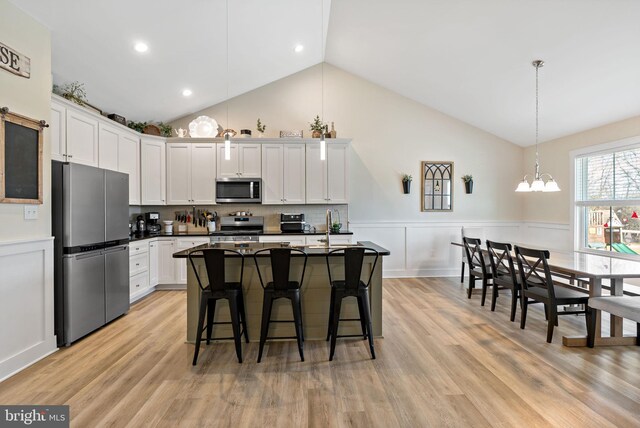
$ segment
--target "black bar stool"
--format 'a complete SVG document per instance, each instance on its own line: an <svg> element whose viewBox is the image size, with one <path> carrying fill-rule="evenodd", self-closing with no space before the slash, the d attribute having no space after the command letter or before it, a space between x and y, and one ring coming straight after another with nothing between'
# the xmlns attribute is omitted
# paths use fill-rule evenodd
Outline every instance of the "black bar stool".
<svg viewBox="0 0 640 428"><path fill-rule="evenodd" d="M328 327L327 340L331 339L330 356L329 360L332 361L335 351L337 337L360 337L360 335L337 335L339 321L360 321L363 339L369 339L369 345L372 359L376 359L374 347L371 317L370 313L369 288L371 281L379 256L378 251L372 248L364 247L355 247L329 251L326 256L329 280L331 287L330 307ZM356 297L358 304L360 318L340 319L341 303L345 297ZM333 280L331 274L330 257L339 253L344 253L344 265L345 275L344 280ZM365 255L375 255L375 259L366 285L361 279L362 269Z"/></svg>
<svg viewBox="0 0 640 428"><path fill-rule="evenodd" d="M304 361L303 344L304 339L302 317L300 289L303 282L308 258L307 253L301 250L293 248L268 248L254 252L254 259L259 279L264 291L259 352L257 363L261 362L264 346L267 339L282 339L295 337L268 337L269 326L270 322L291 322L295 323L296 337L301 361ZM271 320L273 301L281 298L285 298L291 300L294 320ZM300 281L290 281L290 265L292 252L299 253L305 257ZM258 254L269 252L273 281L265 284L258 263Z"/></svg>
<svg viewBox="0 0 640 428"><path fill-rule="evenodd" d="M202 249L191 251L188 256L201 290L199 315L194 356L192 365L196 365L203 332L206 313L207 317L206 332L206 343L209 344L212 337L213 324L232 324L233 337L213 338L215 340L221 340L234 339L238 362L242 364L242 351L241 338L243 334L247 343L249 342L247 328L243 291L242 286L244 267L244 255L239 251L228 249ZM241 257L241 267L240 278L238 282L226 282L225 271L225 259L228 253ZM229 303L231 322L214 322L216 300L227 299ZM203 256L209 281L208 285L204 286L194 263L194 256L200 252Z"/></svg>

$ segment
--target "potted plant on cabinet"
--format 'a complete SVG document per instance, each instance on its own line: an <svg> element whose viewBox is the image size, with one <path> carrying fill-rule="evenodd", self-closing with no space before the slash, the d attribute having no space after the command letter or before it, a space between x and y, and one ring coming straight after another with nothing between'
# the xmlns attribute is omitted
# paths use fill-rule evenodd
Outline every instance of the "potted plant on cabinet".
<svg viewBox="0 0 640 428"><path fill-rule="evenodd" d="M404 174L402 180L404 194L409 194L410 192L411 186L412 176L408 174Z"/></svg>
<svg viewBox="0 0 640 428"><path fill-rule="evenodd" d="M473 190L473 176L471 175L465 175L461 177L464 182L465 186L465 190L466 194L472 194Z"/></svg>
<svg viewBox="0 0 640 428"><path fill-rule="evenodd" d="M318 114L310 125L310 129L312 132L312 138L320 138L325 130L325 126L324 124L320 119L319 115Z"/></svg>
<svg viewBox="0 0 640 428"><path fill-rule="evenodd" d="M257 135L260 139L262 136L266 129L266 125L264 125L261 121L259 117L257 120L257 129L258 133Z"/></svg>

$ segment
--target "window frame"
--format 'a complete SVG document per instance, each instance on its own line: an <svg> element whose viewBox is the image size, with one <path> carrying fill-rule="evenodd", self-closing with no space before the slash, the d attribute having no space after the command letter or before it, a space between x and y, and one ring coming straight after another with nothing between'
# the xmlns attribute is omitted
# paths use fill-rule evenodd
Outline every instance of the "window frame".
<svg viewBox="0 0 640 428"><path fill-rule="evenodd" d="M578 201L577 198L578 193L576 175L576 160L580 158L591 156L601 155L633 149L640 149L640 135L619 140L590 146L574 150L570 152L570 210L571 214L570 223L570 229L573 235L573 246L575 251L585 253L637 261L640 259L640 255L625 254L614 251L606 251L594 249L587 247L585 242L586 230L587 225L585 223L586 213L589 206L607 206L612 207L630 205L640 205L640 199L618 200L614 199L587 201Z"/></svg>

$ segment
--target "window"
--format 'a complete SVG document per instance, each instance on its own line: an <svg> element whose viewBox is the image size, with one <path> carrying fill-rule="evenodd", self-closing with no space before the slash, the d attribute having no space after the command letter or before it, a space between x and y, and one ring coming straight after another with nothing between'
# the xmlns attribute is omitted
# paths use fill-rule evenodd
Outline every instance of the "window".
<svg viewBox="0 0 640 428"><path fill-rule="evenodd" d="M579 245L582 250L606 251L632 257L640 255L640 147L635 146L577 156L575 160L575 193L576 223Z"/></svg>

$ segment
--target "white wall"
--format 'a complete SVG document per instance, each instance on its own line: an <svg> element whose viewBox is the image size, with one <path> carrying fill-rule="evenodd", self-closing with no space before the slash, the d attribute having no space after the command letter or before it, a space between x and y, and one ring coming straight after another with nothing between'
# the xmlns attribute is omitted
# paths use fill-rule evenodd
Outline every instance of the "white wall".
<svg viewBox="0 0 640 428"><path fill-rule="evenodd" d="M385 260L385 275L401 276L435 274L453 274L458 271L459 251L449 251L449 241L459 237L460 226L479 223L492 229L521 220L521 201L512 189L522 172L522 148L335 67L325 63L324 122L334 121L339 138L352 138L351 181L349 212L350 224L358 239L371 240L389 248L393 254ZM321 96L322 66L318 65L237 97L229 101L229 126L226 125L226 104L216 105L173 122L174 127L187 128L190 120L202 114L215 118L222 126L236 129L248 128L254 130L258 116L267 126L266 136L277 137L280 130L302 130L310 136L309 123L322 109ZM423 160L454 161L454 211L445 213L425 213L420 211L420 164ZM402 194L401 176L404 172L414 176L411 195ZM460 176L472 173L475 182L473 195L466 195ZM411 224L410 230L404 226Z"/></svg>
<svg viewBox="0 0 640 428"><path fill-rule="evenodd" d="M54 331L53 296L53 241L50 237L51 232L50 197L50 161L49 134L45 131L43 161L43 205L39 206L39 220L23 220L23 204L0 204L0 326L0 380L20 370L56 350ZM51 65L50 33L47 29L5 0L0 0L0 41L31 58L31 76L28 80L0 69L0 106L6 106L12 111L35 119L50 121Z"/></svg>
<svg viewBox="0 0 640 428"><path fill-rule="evenodd" d="M49 30L21 11L6 0L0 0L0 41L30 58L31 62L31 77L27 79L0 69L0 106L5 106L14 112L34 119L50 121L51 77L51 47ZM45 133L43 156L43 203L38 210L38 220L24 220L23 204L0 204L0 242L4 240L46 237L51 235L50 198L50 158L49 135L48 129Z"/></svg>

